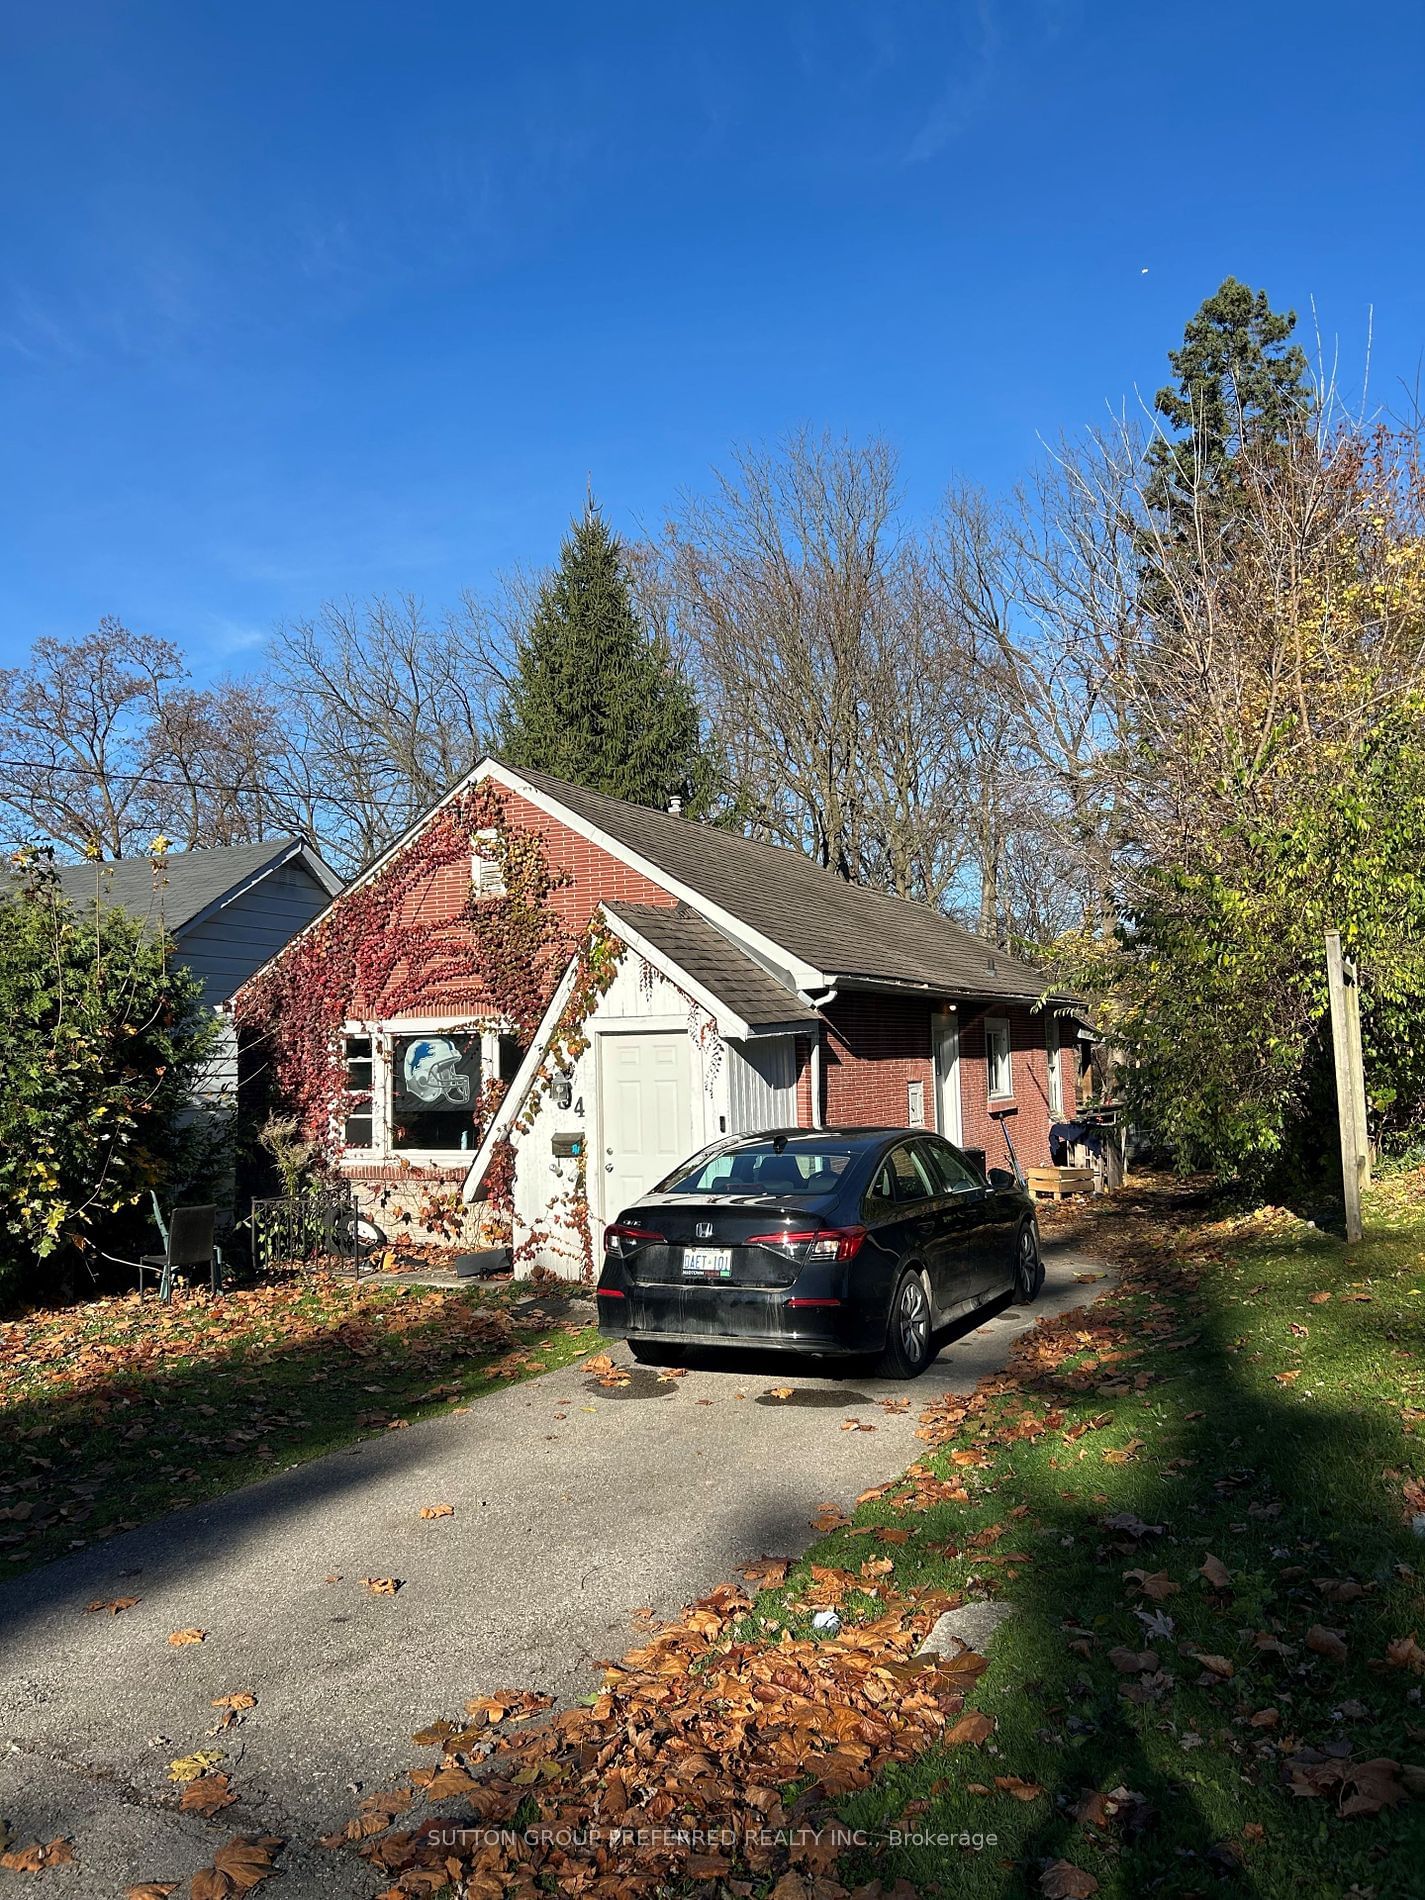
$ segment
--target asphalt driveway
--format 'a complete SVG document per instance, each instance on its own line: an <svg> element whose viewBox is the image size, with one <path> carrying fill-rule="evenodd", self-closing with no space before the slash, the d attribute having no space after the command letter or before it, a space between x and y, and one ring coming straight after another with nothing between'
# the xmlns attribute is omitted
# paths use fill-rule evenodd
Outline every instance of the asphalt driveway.
<svg viewBox="0 0 1425 1900"><path fill-rule="evenodd" d="M1103 1289L1074 1279L1098 1267L1048 1246L1046 1291L1035 1308L1010 1308L948 1344L926 1376L909 1384L830 1374L784 1358L705 1362L676 1379L642 1367L612 1390L577 1365L479 1399L465 1412L411 1425L156 1522L0 1586L0 1816L18 1843L69 1836L76 1861L42 1875L45 1892L117 1897L131 1881L186 1880L235 1832L273 1832L292 1844L281 1858L287 1893L364 1895L379 1885L354 1858L312 1846L353 1811L357 1793L393 1785L420 1758L410 1733L487 1691L527 1686L573 1700L596 1685L599 1663L636 1643L647 1616L668 1617L758 1555L797 1555L815 1538L810 1521L821 1503L844 1505L915 1460L919 1409L946 1390L969 1390L1035 1317L1082 1304ZM210 1821L179 1812L169 1763L200 1749L220 1749L239 1801ZM241 1690L259 1698L239 1726L216 1736L214 1699ZM120 1615L86 1611L89 1603L137 1597ZM395 1596L370 1593L365 1578L402 1580ZM175 1649L169 1633L197 1628L206 1640ZM422 1520L422 1506L451 1504L455 1514ZM849 1417L876 1429L843 1430Z"/></svg>

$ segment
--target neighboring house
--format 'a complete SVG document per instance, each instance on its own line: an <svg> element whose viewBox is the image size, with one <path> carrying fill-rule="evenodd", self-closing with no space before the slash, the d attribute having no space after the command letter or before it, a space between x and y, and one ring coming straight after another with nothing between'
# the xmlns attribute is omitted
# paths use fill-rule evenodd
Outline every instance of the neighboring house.
<svg viewBox="0 0 1425 1900"><path fill-rule="evenodd" d="M283 837L256 844L205 849L164 856L66 865L58 868L60 887L68 902L80 908L95 904L118 907L173 938L176 962L188 967L202 982L202 1002L219 1011L243 983L319 914L342 889L342 881L302 837ZM231 1023L224 1017L223 1038L203 1080L202 1097L212 1103L231 1104L237 1081L237 1042Z"/></svg>
<svg viewBox="0 0 1425 1900"><path fill-rule="evenodd" d="M1051 993L1046 975L925 906L844 882L795 852L487 760L344 893L308 936L316 969L329 966L321 931L338 943L344 907L361 906L362 928L389 933L383 989L349 1001L340 1034L350 1096L330 1108L340 1165L367 1195L417 1174L472 1203L503 1196L519 1264L575 1273L598 1255L603 1227L673 1164L722 1134L772 1127L878 1123L933 1127L999 1165L1007 1154L991 1110L1014 1108L1013 1140L1025 1165L1049 1163L1049 1125L1073 1115L1080 1074L1078 1013L1071 998ZM554 879L548 898L564 949L546 968L544 1016L521 1050L474 972L451 961L451 945L478 943L482 908L504 897L494 816L507 837L537 848ZM444 947L423 978L397 954L414 933L428 933ZM496 1076L506 1089L495 1113L481 1112Z"/></svg>

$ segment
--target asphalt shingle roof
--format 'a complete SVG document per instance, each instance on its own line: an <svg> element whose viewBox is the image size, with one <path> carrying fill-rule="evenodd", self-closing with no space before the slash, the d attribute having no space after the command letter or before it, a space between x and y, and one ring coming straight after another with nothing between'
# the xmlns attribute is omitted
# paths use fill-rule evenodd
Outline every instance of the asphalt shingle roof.
<svg viewBox="0 0 1425 1900"><path fill-rule="evenodd" d="M991 945L951 919L925 905L843 881L790 848L759 842L688 818L629 803L519 767L517 775L639 855L664 874L835 980L918 986L945 997L998 997L1037 1000L1051 986L1044 971Z"/></svg>
<svg viewBox="0 0 1425 1900"><path fill-rule="evenodd" d="M615 920L630 928L752 1027L798 1021L815 1022L815 1013L722 933L686 905L666 906L606 903L605 908Z"/></svg>
<svg viewBox="0 0 1425 1900"><path fill-rule="evenodd" d="M299 839L284 837L255 844L197 850L166 856L157 871L151 859L143 858L59 866L58 874L61 891L72 904L92 904L97 896L102 905L119 908L157 925L160 919L168 933L176 934L237 887L290 852Z"/></svg>

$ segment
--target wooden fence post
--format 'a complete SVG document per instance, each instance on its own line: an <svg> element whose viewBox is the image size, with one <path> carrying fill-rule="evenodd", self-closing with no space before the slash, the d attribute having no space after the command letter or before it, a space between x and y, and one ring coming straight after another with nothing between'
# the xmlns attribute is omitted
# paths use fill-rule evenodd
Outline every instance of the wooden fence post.
<svg viewBox="0 0 1425 1900"><path fill-rule="evenodd" d="M1370 1155L1361 1046L1358 975L1354 965L1342 957L1340 932L1326 931L1325 939L1347 1238L1348 1244L1361 1240L1361 1187L1371 1182Z"/></svg>

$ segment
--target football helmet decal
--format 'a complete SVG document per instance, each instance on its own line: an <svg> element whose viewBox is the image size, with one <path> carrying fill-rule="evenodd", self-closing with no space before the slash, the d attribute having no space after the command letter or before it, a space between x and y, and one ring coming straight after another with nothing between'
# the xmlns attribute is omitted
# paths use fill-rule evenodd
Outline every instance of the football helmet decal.
<svg viewBox="0 0 1425 1900"><path fill-rule="evenodd" d="M411 1041L406 1047L403 1060L404 1081L407 1094L427 1104L441 1103L456 1106L468 1106L471 1101L471 1084L469 1076L460 1070L461 1053L454 1041L444 1037L423 1037Z"/></svg>

